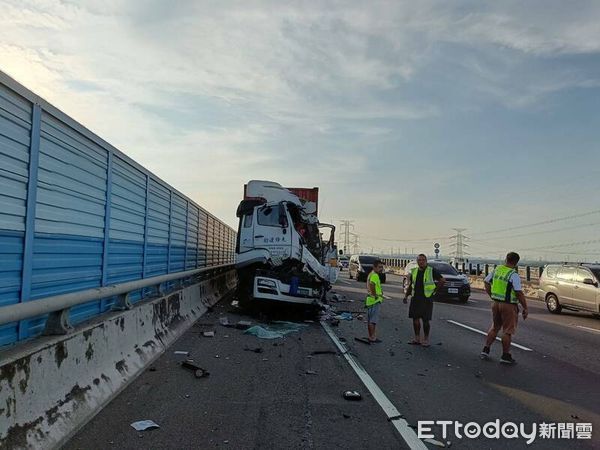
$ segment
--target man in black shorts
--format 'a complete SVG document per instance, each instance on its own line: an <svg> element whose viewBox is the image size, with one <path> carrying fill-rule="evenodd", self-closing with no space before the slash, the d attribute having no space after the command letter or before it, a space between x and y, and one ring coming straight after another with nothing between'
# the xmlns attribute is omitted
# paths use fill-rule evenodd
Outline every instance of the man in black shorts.
<svg viewBox="0 0 600 450"><path fill-rule="evenodd" d="M408 296L412 294L409 310L409 318L413 318L413 325L415 338L409 343L415 345L422 345L425 347L429 347L430 322L432 317L433 305L433 298L437 289L444 285L444 279L438 271L427 263L427 258L423 253L417 256L417 266L407 275L409 283L405 292L404 303L407 303ZM420 333L421 329L421 320L423 325L424 339L421 341Z"/></svg>

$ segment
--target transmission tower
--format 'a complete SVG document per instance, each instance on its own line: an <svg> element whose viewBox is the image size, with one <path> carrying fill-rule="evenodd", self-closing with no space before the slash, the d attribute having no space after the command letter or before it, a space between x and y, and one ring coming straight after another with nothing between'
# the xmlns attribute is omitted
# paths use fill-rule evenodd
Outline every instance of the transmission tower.
<svg viewBox="0 0 600 450"><path fill-rule="evenodd" d="M452 228L457 233L449 238L456 241L450 245L456 249L450 254L455 257L455 262L460 263L465 262L465 256L470 255L464 249L469 246L464 241L470 239L462 233L467 229L465 228Z"/></svg>
<svg viewBox="0 0 600 450"><path fill-rule="evenodd" d="M340 220L341 225L342 247L344 254L348 254L347 253L350 247L350 239L352 234L350 230L354 228L354 220Z"/></svg>
<svg viewBox="0 0 600 450"><path fill-rule="evenodd" d="M354 233L352 233L353 240L352 241L352 253L355 254L359 253L359 239L360 239L358 235Z"/></svg>

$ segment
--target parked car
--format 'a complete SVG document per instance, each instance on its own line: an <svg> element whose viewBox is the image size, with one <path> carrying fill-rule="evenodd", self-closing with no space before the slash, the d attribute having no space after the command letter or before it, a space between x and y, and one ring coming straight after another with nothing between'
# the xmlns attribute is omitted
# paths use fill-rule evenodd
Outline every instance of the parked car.
<svg viewBox="0 0 600 450"><path fill-rule="evenodd" d="M348 269L349 265L349 259L347 256L343 256L339 258L338 262L338 266L340 269L340 271L343 271L344 269Z"/></svg>
<svg viewBox="0 0 600 450"><path fill-rule="evenodd" d="M463 303L467 302L471 293L470 283L467 276L458 272L453 266L448 263L441 261L429 261L428 265L435 269L442 275L445 280L444 286L436 292L435 296L438 298L444 298L457 299ZM408 279L413 268L417 267L416 260L408 264L405 269L406 276L403 281L403 287L406 289L408 285Z"/></svg>
<svg viewBox="0 0 600 450"><path fill-rule="evenodd" d="M600 265L586 264L579 265L550 265L546 266L539 281L538 297L546 303L548 310L552 313L558 314L564 309L580 311L588 311L596 314L600 314Z"/></svg>
<svg viewBox="0 0 600 450"><path fill-rule="evenodd" d="M368 255L354 255L350 258L349 265L349 278L354 280L354 278L358 281L366 281L367 276L372 270L374 261L381 259L376 256ZM386 283L386 269L384 265L384 271L380 275L380 279L382 283Z"/></svg>

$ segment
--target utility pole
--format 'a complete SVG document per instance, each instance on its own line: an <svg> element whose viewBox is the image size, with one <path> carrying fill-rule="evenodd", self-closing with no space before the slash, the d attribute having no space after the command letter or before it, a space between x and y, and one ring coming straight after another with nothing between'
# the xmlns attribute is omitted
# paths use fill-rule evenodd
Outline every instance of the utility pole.
<svg viewBox="0 0 600 450"><path fill-rule="evenodd" d="M464 249L469 246L464 241L469 239L463 233L467 228L452 228L457 233L450 238L456 241L450 245L456 249L450 254L455 257L455 262L460 263L465 263L465 256L470 255Z"/></svg>

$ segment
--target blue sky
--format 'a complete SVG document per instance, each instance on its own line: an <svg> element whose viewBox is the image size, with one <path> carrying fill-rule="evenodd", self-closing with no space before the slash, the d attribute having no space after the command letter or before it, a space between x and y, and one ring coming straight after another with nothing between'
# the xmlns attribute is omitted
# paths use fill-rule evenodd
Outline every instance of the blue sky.
<svg viewBox="0 0 600 450"><path fill-rule="evenodd" d="M244 182L254 178L276 180L285 185L320 186L323 220L353 219L364 249L412 248L429 252L432 242L403 240L450 236L453 227L466 227L475 253L493 257L513 248L531 258L600 259L600 243L565 245L599 238L600 214L519 230L529 235L510 238L511 233L481 234L489 231L597 210L600 167L600 3L590 2L535 1L529 2L395 2L323 2L168 2L0 0L0 67L232 225Z"/></svg>

